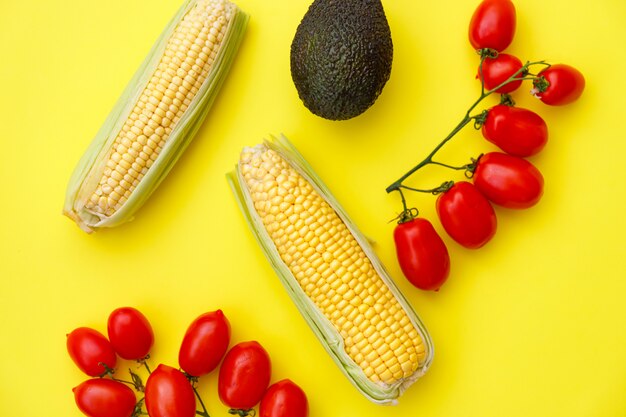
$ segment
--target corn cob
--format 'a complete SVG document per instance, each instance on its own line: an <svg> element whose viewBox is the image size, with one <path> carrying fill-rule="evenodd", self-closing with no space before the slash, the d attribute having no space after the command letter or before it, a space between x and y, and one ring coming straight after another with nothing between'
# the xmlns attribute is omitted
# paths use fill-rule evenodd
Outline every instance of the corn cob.
<svg viewBox="0 0 626 417"><path fill-rule="evenodd" d="M243 211L255 234L301 312L328 350L351 380L371 401L382 403L392 402L414 381L425 372L432 359L432 344L426 330L420 320L395 286L367 243L304 160L284 138L242 150L236 171L228 176Z"/></svg>
<svg viewBox="0 0 626 417"><path fill-rule="evenodd" d="M166 28L129 84L76 168L68 186L64 213L87 232L103 227L113 227L131 219L138 208L143 204L169 171L197 131L228 71L241 41L247 22L247 16L228 0L187 0Z"/></svg>

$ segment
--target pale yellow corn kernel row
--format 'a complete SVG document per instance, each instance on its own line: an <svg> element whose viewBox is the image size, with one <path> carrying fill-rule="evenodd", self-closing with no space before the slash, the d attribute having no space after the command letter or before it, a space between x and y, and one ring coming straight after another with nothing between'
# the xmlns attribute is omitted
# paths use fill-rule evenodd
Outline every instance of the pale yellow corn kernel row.
<svg viewBox="0 0 626 417"><path fill-rule="evenodd" d="M287 265L306 294L338 330L344 341L346 352L372 382L392 383L412 375L425 360L425 346L418 332L393 294L374 268L361 247L336 212L302 176L279 154L263 145L243 150L239 166L256 211L273 241L283 262Z"/></svg>
<svg viewBox="0 0 626 417"><path fill-rule="evenodd" d="M171 132L186 110L204 82L211 68L233 12L234 5L224 0L201 0L190 9L176 27L169 39L158 66L115 139L99 183L86 205L86 209L95 214L111 216L123 205L152 165L165 145Z"/></svg>

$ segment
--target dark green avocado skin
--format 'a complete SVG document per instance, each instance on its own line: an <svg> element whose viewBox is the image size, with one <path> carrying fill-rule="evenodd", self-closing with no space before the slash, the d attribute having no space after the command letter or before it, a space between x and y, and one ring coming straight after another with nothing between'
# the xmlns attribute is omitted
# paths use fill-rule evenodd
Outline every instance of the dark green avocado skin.
<svg viewBox="0 0 626 417"><path fill-rule="evenodd" d="M375 102L389 78L392 64L393 48L390 29L380 0L314 0L298 27L291 46L291 75L301 100L311 112L321 117L332 120L344 120L352 118L364 112Z"/></svg>

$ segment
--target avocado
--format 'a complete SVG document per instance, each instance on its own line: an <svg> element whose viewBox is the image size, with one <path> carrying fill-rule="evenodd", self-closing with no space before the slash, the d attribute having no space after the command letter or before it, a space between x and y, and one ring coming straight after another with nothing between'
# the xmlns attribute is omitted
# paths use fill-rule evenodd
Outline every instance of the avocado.
<svg viewBox="0 0 626 417"><path fill-rule="evenodd" d="M314 0L298 27L292 43L290 57L292 78L301 100L311 112L321 117L332 120L344 120L352 118L366 111L377 99L390 76L393 54L393 47L390 29L380 0Z"/></svg>

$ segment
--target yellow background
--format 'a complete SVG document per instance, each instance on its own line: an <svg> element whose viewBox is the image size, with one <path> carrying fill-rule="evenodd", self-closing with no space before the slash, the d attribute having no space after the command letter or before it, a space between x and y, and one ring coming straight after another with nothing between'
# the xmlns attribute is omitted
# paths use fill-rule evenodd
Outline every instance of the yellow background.
<svg viewBox="0 0 626 417"><path fill-rule="evenodd" d="M467 40L467 25L477 1L384 1L395 45L392 75L377 103L363 115L347 122L331 122L313 116L301 105L289 74L289 48L295 30L310 2L302 0L238 0L251 17L248 32L229 78L193 144L132 224L87 236L60 214L67 180L80 156L159 33L179 6L179 0L1 1L0 6L0 139L0 278L0 416L79 416L70 389L86 378L72 364L65 350L65 334L84 324L105 332L108 313L118 306L133 305L149 316L156 334L152 365L162 362L177 366L177 350L187 325L200 313L221 308L232 321L233 343L256 338L267 348L273 360L273 381L289 377L306 389L313 417L385 416L476 417L515 416L622 417L626 415L626 253L624 234L626 137L623 130L626 56L626 6L622 0L597 0L590 3L561 0L517 0L518 30L509 51L524 60L542 59L574 65L586 75L587 87L581 100L567 107L549 108L531 97L525 84L514 96L519 105L541 113L550 129L548 148L532 159L546 177L545 195L539 205L527 211L498 210L498 235L481 251L464 250L446 237L452 260L452 275L439 293L420 292L403 279L395 258L390 221L400 209L399 196L386 194L384 188L417 162L444 137L478 95L479 85L474 78L478 61ZM436 348L433 366L425 377L407 391L397 407L387 408L368 403L345 379L298 314L248 230L223 175L234 166L240 149L281 131L293 141L367 235L377 242L376 250L432 334ZM441 157L452 164L493 148L469 127L447 146ZM216 374L201 380L200 388L213 417L229 415L216 397ZM460 176L441 170L428 170L414 179L414 185L434 185ZM408 196L444 235L435 215L433 196ZM497 102L491 97L481 109Z"/></svg>

